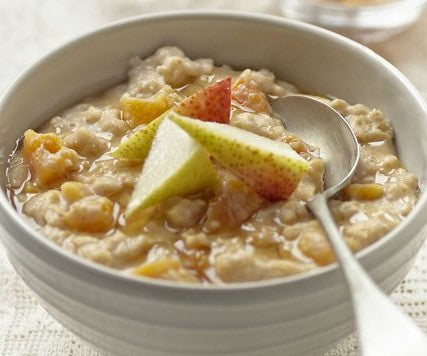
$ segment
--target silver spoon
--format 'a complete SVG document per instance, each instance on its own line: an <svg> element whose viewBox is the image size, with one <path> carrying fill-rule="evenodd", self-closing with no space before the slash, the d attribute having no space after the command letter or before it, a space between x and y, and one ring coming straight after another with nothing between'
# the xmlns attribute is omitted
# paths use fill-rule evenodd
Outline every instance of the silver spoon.
<svg viewBox="0 0 427 356"><path fill-rule="evenodd" d="M391 301L375 284L353 256L342 237L330 212L327 201L350 182L359 160L359 148L356 137L349 125L339 113L324 103L306 96L292 95L273 101L273 109L280 115L287 130L298 135L307 142L320 148L325 162L325 172L324 177L325 191L316 195L308 202L308 206L317 219L321 222L339 262L351 297L359 339L361 354L365 356L427 356L427 337L419 327L395 305Z"/></svg>

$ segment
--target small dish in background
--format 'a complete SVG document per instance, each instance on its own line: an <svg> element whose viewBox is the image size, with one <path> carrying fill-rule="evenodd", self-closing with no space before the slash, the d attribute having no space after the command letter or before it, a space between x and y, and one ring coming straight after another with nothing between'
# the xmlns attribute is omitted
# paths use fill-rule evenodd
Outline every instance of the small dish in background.
<svg viewBox="0 0 427 356"><path fill-rule="evenodd" d="M420 17L427 0L281 0L281 9L284 16L324 27L352 38L361 42L372 42L381 41L393 35L402 31L415 22Z"/></svg>

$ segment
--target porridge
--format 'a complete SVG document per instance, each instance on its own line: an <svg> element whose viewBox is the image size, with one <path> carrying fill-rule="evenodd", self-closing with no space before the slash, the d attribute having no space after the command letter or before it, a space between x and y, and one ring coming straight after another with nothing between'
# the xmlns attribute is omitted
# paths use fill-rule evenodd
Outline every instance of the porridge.
<svg viewBox="0 0 427 356"><path fill-rule="evenodd" d="M334 255L320 225L307 208L305 202L323 189L321 148L312 147L284 128L269 104L277 98L300 92L295 86L279 80L268 70L238 72L227 66L215 66L211 59L189 59L177 47L162 47L148 59L133 58L130 63L129 80L94 97L88 98L49 120L36 131L27 130L18 141L17 147L10 157L7 171L9 196L13 205L38 231L57 244L79 256L132 275L177 281L212 284L265 280L299 273L334 262ZM349 247L355 252L380 239L402 221L417 201L418 187L417 178L403 168L393 148L393 129L380 111L361 104L351 105L340 99L318 98L340 112L352 126L361 147L361 160L351 183L330 202L331 210Z"/></svg>

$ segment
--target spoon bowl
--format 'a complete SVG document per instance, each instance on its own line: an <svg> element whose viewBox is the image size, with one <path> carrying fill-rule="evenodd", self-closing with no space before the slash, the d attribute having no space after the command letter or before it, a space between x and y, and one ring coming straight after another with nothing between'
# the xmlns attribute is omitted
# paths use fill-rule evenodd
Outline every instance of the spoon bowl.
<svg viewBox="0 0 427 356"><path fill-rule="evenodd" d="M360 154L358 143L353 131L350 126L337 111L326 104L313 98L301 95L291 95L274 101L272 106L275 111L281 114L282 121L287 130L298 135L310 144L321 149L321 157L325 163L324 182L325 192L329 197L335 194L350 182L358 163Z"/></svg>

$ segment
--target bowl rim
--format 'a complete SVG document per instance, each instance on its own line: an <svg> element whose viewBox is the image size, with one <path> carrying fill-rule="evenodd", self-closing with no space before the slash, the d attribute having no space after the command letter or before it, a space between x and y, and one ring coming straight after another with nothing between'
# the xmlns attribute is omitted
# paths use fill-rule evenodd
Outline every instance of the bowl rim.
<svg viewBox="0 0 427 356"><path fill-rule="evenodd" d="M315 279L325 278L338 269L338 264L334 263L323 267L318 267L310 271L278 278L258 281L221 284L200 284L168 281L127 275L118 270L101 265L74 254L57 245L52 241L30 226L12 206L3 190L0 194L0 226L8 232L12 230L30 237L32 242L58 260L66 261L70 266L82 272L78 274L79 278L83 278L92 284L97 283L111 288L119 283L124 287L137 292L148 288L153 290L186 291L194 291L198 293L226 293L254 291L269 288L279 288L285 286L304 285L311 282ZM15 89L38 69L40 64L53 59L63 51L78 45L82 41L138 24L177 19L215 19L245 22L246 21L277 26L339 44L351 52L363 53L370 61L378 63L383 67L403 85L424 114L424 120L427 126L427 105L421 95L411 82L395 67L376 53L364 46L343 36L316 26L276 16L270 15L224 10L182 10L184 11L163 12L127 18L112 22L96 29L77 36L49 52L36 61L25 70L13 81L6 88L0 96L0 110L14 94ZM361 263L376 250L380 249L405 231L415 218L420 219L423 212L427 207L427 191L422 191L417 203L408 216L395 228L391 232L356 254L357 258ZM15 239L14 234L10 232L11 239ZM68 270L64 272L71 275L72 271ZM416 233L421 232L421 225Z"/></svg>

